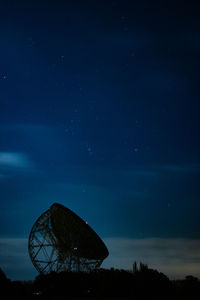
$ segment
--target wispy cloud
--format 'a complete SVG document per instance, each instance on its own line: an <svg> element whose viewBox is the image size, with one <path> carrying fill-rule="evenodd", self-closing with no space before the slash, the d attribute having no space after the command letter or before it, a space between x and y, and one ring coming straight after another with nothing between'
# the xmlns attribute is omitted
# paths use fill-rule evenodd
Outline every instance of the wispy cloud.
<svg viewBox="0 0 200 300"><path fill-rule="evenodd" d="M1 174L0 172L0 180L6 178L8 177L4 174Z"/></svg>
<svg viewBox="0 0 200 300"><path fill-rule="evenodd" d="M28 155L24 153L14 152L0 152L0 170L2 174L2 176L6 176L5 175L4 173L14 171L31 171L35 169L35 165L32 160L28 157Z"/></svg>
<svg viewBox="0 0 200 300"><path fill-rule="evenodd" d="M131 270L134 261L146 263L152 268L154 268L166 274L171 278L184 278L185 276L190 274L195 276L200 277L200 240L182 239L175 238L173 239L149 238L144 239L118 238L111 237L103 239L108 248L110 253L108 258L103 263L102 267L107 268L113 267ZM28 239L10 238L0 238L0 265L8 277L12 279L33 279L37 274L37 272L33 266L29 257L28 250Z"/></svg>
<svg viewBox="0 0 200 300"><path fill-rule="evenodd" d="M155 268L163 272L172 278L182 278L187 275L191 274L195 276L200 277L200 240L182 239L176 239L178 238L170 239L155 238L137 239L115 238L105 238L104 240L108 248L110 253L109 257L105 260L104 265L106 267L113 267L120 268L131 269L134 261L146 263L150 266L149 267Z"/></svg>
<svg viewBox="0 0 200 300"><path fill-rule="evenodd" d="M8 278L15 280L33 279L37 274L37 273L32 264L28 254L28 240L24 238L0 238L0 266L3 270Z"/></svg>
<svg viewBox="0 0 200 300"><path fill-rule="evenodd" d="M188 174L200 172L200 166L197 162L197 164L188 164L184 163L180 164L176 163L178 164L165 164L149 165L148 167L140 166L133 167L122 170L115 170L115 176L122 176L122 175L130 178L134 177L146 179L154 178L157 176L161 176L167 174L165 173L170 174L172 175L176 173L178 175L186 175Z"/></svg>
<svg viewBox="0 0 200 300"><path fill-rule="evenodd" d="M150 166L147 168L142 167L138 167L134 169L130 172L130 174L138 176L146 176L150 177L153 176L160 175L166 172L175 173L189 173L200 172L200 166L197 162L197 164L188 164L184 163L180 164L176 163L178 164L166 164L154 165Z"/></svg>
<svg viewBox="0 0 200 300"><path fill-rule="evenodd" d="M189 173L200 172L200 165L198 164L167 164L169 165L165 165L161 166L161 170L162 170L170 172L176 172Z"/></svg>

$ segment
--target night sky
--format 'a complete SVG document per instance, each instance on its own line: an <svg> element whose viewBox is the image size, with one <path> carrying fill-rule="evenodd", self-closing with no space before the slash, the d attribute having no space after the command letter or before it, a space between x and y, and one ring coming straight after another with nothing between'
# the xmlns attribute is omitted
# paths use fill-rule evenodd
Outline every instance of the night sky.
<svg viewBox="0 0 200 300"><path fill-rule="evenodd" d="M65 205L86 220L105 242L111 254L102 265L106 268L114 267L131 269L134 260L142 261L174 278L183 277L190 274L200 277L200 184L200 143L199 136L200 90L199 86L200 68L200 6L191 1L108 1L71 1L7 1L0 1L0 192L0 266L11 279L32 279L37 274L28 257L27 238L36 219L55 202Z"/></svg>

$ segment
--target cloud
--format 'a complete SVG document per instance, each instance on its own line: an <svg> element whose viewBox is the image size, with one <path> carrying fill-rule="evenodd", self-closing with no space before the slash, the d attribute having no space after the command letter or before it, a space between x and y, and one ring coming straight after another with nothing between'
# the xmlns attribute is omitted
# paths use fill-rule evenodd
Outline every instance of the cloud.
<svg viewBox="0 0 200 300"><path fill-rule="evenodd" d="M0 152L0 169L2 173L6 172L15 171L29 171L34 170L35 167L33 162L25 153L13 152ZM3 173L2 176L4 175Z"/></svg>
<svg viewBox="0 0 200 300"><path fill-rule="evenodd" d="M2 269L5 273L7 277L13 280L17 280L32 279L37 275L37 273L32 264L28 254L28 240L24 238L0 238L0 265Z"/></svg>
<svg viewBox="0 0 200 300"><path fill-rule="evenodd" d="M200 277L200 240L182 239L166 239L156 238L136 239L132 239L116 237L117 238L112 237L103 239L108 248L110 253L108 258L103 263L102 267L107 268L112 267L126 269L131 269L134 261L146 263L152 268L154 268L164 273L171 278L183 278L187 275L192 275ZM0 266L9 278L21 280L33 279L38 274L31 262L28 252L28 240L24 238L0 238Z"/></svg>
<svg viewBox="0 0 200 300"><path fill-rule="evenodd" d="M165 176L166 174L175 175L186 175L195 174L200 172L200 166L197 162L197 164L187 164L183 163L181 164L160 164L150 165L147 167L142 166L131 167L123 170L115 170L115 177L117 176L122 177L126 177L126 181L130 178L136 177L139 179L148 179L146 180L153 179L153 181L156 177ZM113 171L111 171L109 175L109 176L113 176ZM107 170L108 174L109 170Z"/></svg>
<svg viewBox="0 0 200 300"><path fill-rule="evenodd" d="M200 171L200 165L198 164L167 164L169 165L165 165L161 166L161 169L166 171L173 172L189 173L193 173L198 172Z"/></svg>
<svg viewBox="0 0 200 300"><path fill-rule="evenodd" d="M4 174L1 174L0 172L0 180L6 178L8 177Z"/></svg>
<svg viewBox="0 0 200 300"><path fill-rule="evenodd" d="M146 176L150 177L160 175L165 172L176 173L193 173L200 172L200 165L198 164L187 164L181 163L183 164L170 164L150 166L149 167L148 169L143 167L138 167L129 172L131 173L130 174L138 176L142 176L146 177Z"/></svg>
<svg viewBox="0 0 200 300"><path fill-rule="evenodd" d="M157 269L172 278L183 278L187 275L192 275L200 277L200 240L175 238L173 239L154 238L138 239L116 238L105 238L104 241L109 250L110 254L103 264L104 267L110 267L131 269L134 261L146 263L152 268Z"/></svg>

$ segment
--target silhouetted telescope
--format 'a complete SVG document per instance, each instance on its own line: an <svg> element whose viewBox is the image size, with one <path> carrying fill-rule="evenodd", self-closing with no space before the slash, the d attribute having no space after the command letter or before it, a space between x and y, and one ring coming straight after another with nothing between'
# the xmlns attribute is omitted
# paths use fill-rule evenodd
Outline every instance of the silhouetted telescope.
<svg viewBox="0 0 200 300"><path fill-rule="evenodd" d="M55 202L51 207L40 216L34 224L29 236L28 248L30 257L35 268L41 273L48 273L52 271L58 272L65 271L89 271L98 268L109 254L108 250L104 243L94 230L84 221L77 215L69 209L62 205Z"/></svg>

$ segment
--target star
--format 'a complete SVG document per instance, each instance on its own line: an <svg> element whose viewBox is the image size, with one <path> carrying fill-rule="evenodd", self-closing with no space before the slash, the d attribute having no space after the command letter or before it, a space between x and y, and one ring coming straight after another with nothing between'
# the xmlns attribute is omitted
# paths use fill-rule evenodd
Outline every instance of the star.
<svg viewBox="0 0 200 300"><path fill-rule="evenodd" d="M87 145L87 150L90 156L91 154L92 156L93 152L92 149L90 145Z"/></svg>

